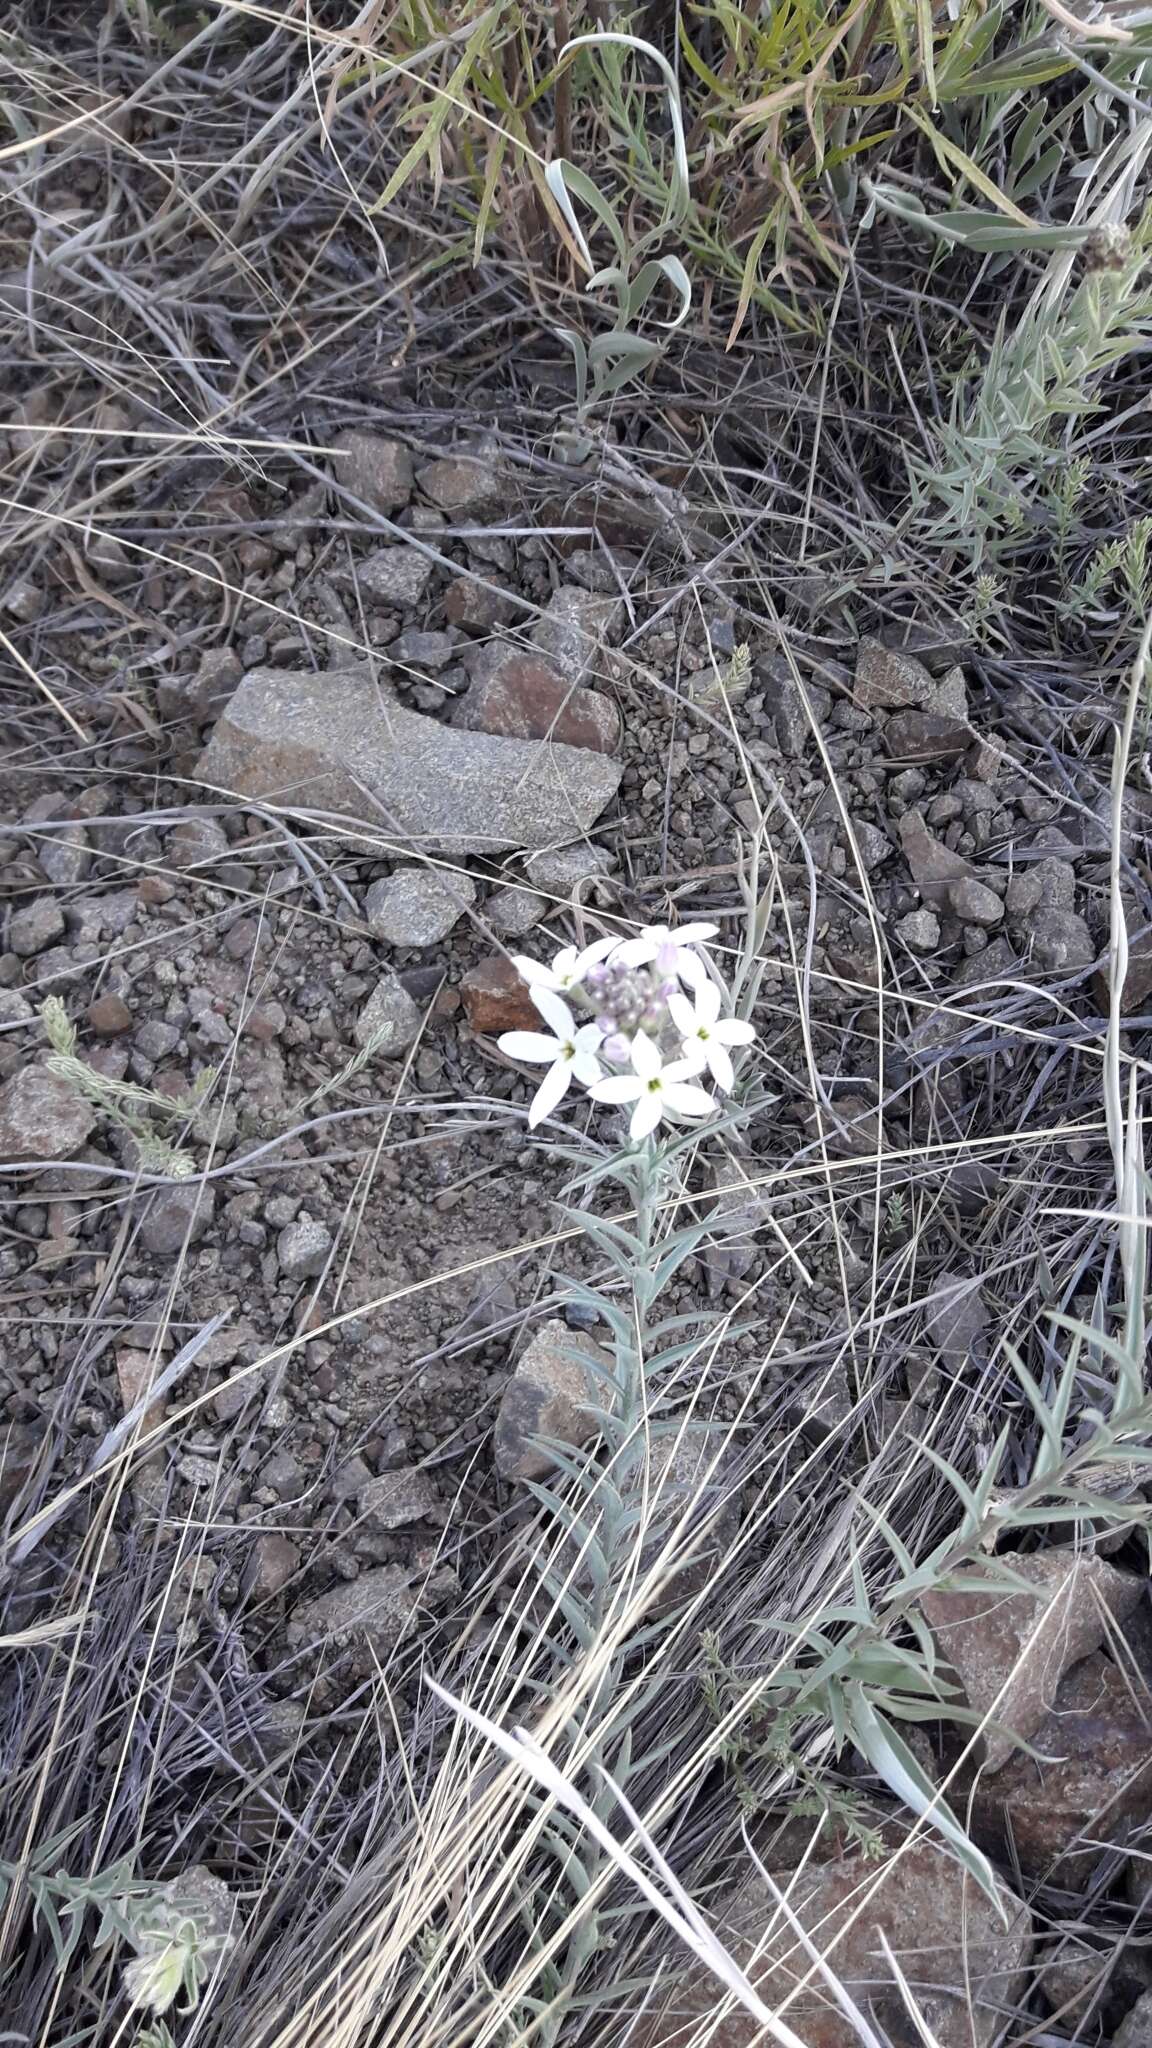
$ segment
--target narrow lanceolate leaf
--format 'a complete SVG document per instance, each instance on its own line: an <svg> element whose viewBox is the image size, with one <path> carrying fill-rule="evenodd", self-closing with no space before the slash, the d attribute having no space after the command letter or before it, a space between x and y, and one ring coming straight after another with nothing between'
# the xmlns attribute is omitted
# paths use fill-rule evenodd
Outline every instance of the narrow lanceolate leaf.
<svg viewBox="0 0 1152 2048"><path fill-rule="evenodd" d="M862 1689L850 1687L847 1702L852 1740L883 1781L915 1812L930 1822L950 1845L969 1874L994 1905L1005 1926L1009 1923L1002 1891L991 1865L940 1797L915 1756L892 1725L879 1715Z"/></svg>

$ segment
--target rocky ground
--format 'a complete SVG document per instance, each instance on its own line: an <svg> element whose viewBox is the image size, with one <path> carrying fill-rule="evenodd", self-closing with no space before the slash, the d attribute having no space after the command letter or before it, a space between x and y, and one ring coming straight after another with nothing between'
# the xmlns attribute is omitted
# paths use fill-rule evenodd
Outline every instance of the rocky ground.
<svg viewBox="0 0 1152 2048"><path fill-rule="evenodd" d="M0 1151L5 1164L1 1486L15 1546L10 1625L32 1626L76 1554L114 1575L123 1550L154 1546L166 1589L154 1617L177 1668L193 1671L227 1642L279 1706L292 1745L331 1728L373 1664L418 1632L427 1659L467 1631L477 1587L494 1583L535 1467L527 1436L574 1428L547 1360L557 1324L582 1325L564 1278L590 1268L557 1216L564 1171L524 1131L531 1084L494 1042L531 1013L510 954L547 951L583 932L708 916L734 968L748 927L748 888L763 898L759 1076L766 1102L740 1152L718 1139L700 1159L697 1197L715 1232L674 1306L740 1309L710 1396L750 1467L785 1419L797 1476L821 1446L832 1470L894 1457L963 1400L968 1428L991 1435L1003 1384L989 1368L997 1336L1013 1329L1051 1227L1040 1207L1104 1160L1098 1089L1109 934L1105 706L1052 689L913 614L873 617L858 637L780 633L732 577L683 590L644 529L540 510L492 446L439 455L365 423L340 432L316 477L287 492L221 481L199 497L220 616L206 631L202 582L138 569L128 547L88 551L78 613L70 561L51 553L0 591L7 626L72 678L84 729L17 730L3 782ZM1108 1813L1145 1821L1144 1713L1099 1629L1059 1662L1021 1733L1043 1753L1084 1716L1086 1762L1062 1806L1037 1819L1032 1762L1008 1762L982 1821L1024 1890L1041 1882L1056 1930L1066 1856ZM1094 1940L1057 1931L1043 1988L1067 2019L1093 1972ZM989 2013L1028 1989L1033 1920L1015 1905L1017 1940L991 1942ZM189 1793L197 1854L252 1856L251 1828ZM1139 1021L1152 988L1152 951L1137 927L1123 1003ZM55 997L76 1031L72 1073L54 1067L42 1012ZM110 625L125 608L152 636L124 671ZM66 1489L111 1464L119 1478L97 1515ZM1133 790L1125 856L1143 873L1150 810ZM125 1466L123 1420L156 1436ZM820 1519L800 1477L788 1512ZM1146 1618L1130 1655L1148 1665Z"/></svg>

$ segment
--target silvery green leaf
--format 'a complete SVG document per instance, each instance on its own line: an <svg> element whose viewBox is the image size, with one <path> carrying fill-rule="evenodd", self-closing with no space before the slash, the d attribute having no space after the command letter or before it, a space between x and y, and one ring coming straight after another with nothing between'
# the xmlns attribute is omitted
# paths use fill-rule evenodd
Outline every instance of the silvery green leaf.
<svg viewBox="0 0 1152 2048"><path fill-rule="evenodd" d="M894 1728L878 1715L863 1690L851 1688L847 1705L852 1740L886 1785L916 1813L927 1819L955 1850L965 1868L993 1904L1006 1927L1008 1918L1000 1885L990 1864L943 1802L915 1756Z"/></svg>
<svg viewBox="0 0 1152 2048"><path fill-rule="evenodd" d="M690 196L690 175L678 79L666 57L652 43L627 33L612 31L598 31L571 39L560 52L561 61L574 49L613 44L635 50L649 57L659 68L667 88L674 146L674 172L670 182L667 220L680 220L688 208Z"/></svg>
<svg viewBox="0 0 1152 2048"><path fill-rule="evenodd" d="M692 304L692 286L686 270L679 258L669 255L645 262L627 292L626 318L633 321L638 318L652 292L663 276L671 284L680 297L680 309L672 319L658 322L660 326L670 331L677 329L687 317Z"/></svg>
<svg viewBox="0 0 1152 2048"><path fill-rule="evenodd" d="M614 209L589 176L565 159L557 158L545 166L545 180L563 215L590 273L595 267L588 244L575 212L569 188L591 209L609 232L621 263L627 261L627 247L624 234Z"/></svg>

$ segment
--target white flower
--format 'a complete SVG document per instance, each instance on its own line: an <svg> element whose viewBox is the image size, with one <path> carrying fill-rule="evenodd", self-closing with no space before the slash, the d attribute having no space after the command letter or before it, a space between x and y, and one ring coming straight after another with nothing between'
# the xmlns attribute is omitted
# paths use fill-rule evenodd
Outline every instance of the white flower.
<svg viewBox="0 0 1152 2048"><path fill-rule="evenodd" d="M631 1047L635 1074L610 1077L593 1083L589 1092L596 1101L620 1104L634 1102L629 1134L634 1142L650 1135L665 1117L701 1118L713 1112L715 1100L694 1081L700 1070L699 1065L685 1059L664 1066L658 1046L644 1032L637 1032Z"/></svg>
<svg viewBox="0 0 1152 2048"><path fill-rule="evenodd" d="M523 956L512 956L513 964L530 989L545 989L563 995L579 987L590 969L615 949L620 942L615 936L597 940L580 950L571 946L560 949L550 967Z"/></svg>
<svg viewBox="0 0 1152 2048"><path fill-rule="evenodd" d="M675 993L668 997L668 1008L674 1024L681 1037L684 1057L700 1071L707 1067L719 1087L726 1092L731 1091L734 1081L734 1070L728 1047L748 1045L756 1035L751 1024L732 1018L720 1019L721 992L711 981L702 981L691 1003L683 994Z"/></svg>
<svg viewBox="0 0 1152 2048"><path fill-rule="evenodd" d="M545 988L531 988L532 1000L555 1035L523 1031L509 1031L498 1038L500 1049L513 1058L532 1063L550 1063L529 1108L528 1125L533 1128L556 1108L567 1092L573 1078L588 1087L599 1079L602 1069L596 1054L603 1035L595 1024L577 1025L570 1010L557 994Z"/></svg>
<svg viewBox="0 0 1152 2048"><path fill-rule="evenodd" d="M695 948L717 935L718 927L713 923L695 922L671 929L663 925L647 926L638 936L620 943L613 958L627 966L638 966L653 962L658 976L677 977L695 991L706 979L705 968Z"/></svg>

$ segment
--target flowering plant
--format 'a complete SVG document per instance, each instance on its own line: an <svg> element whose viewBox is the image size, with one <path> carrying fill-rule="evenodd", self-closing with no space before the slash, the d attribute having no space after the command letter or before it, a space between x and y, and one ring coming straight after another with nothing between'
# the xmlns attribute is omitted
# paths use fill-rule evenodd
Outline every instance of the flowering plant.
<svg viewBox="0 0 1152 2048"><path fill-rule="evenodd" d="M582 949L563 947L549 966L519 956L513 959L549 1032L510 1031L499 1037L499 1048L512 1058L547 1067L527 1115L533 1128L556 1108L575 1081L597 1102L632 1105L629 1136L636 1144L655 1133L662 1121L700 1121L718 1107L709 1085L730 1093L735 1077L730 1051L753 1042L753 1026L725 1012L726 991L705 949L718 930L713 923L689 923L675 930L653 925L631 938L597 940ZM578 1023L572 1005L593 1013Z"/></svg>

